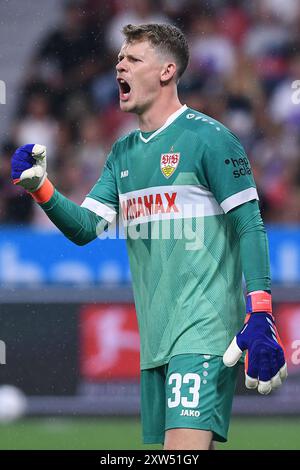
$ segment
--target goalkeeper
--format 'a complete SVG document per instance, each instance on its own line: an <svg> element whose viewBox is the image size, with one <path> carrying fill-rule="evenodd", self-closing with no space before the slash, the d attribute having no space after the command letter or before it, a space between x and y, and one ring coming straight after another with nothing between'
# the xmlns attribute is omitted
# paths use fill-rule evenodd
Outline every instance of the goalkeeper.
<svg viewBox="0 0 300 470"><path fill-rule="evenodd" d="M247 352L245 370L246 387L265 395L280 386L287 374L284 354L272 315L271 282L267 239L258 204L258 197L249 161L238 139L221 123L180 103L177 93L177 85L188 64L189 53L186 39L179 29L170 25L149 24L123 27L125 40L119 54L116 69L121 111L137 114L139 128L120 139L113 145L100 178L80 206L66 198L54 188L46 174L46 148L38 144L29 144L17 149L12 159L12 180L27 190L59 229L74 243L83 245L93 240L119 215L127 232L127 243L141 343L141 411L144 443L163 443L165 449L210 449L214 440L226 442L238 367L243 351ZM242 272L246 280L247 300L245 304L242 287ZM176 236L181 223L187 236ZM192 233L195 237L193 244L189 239Z"/></svg>

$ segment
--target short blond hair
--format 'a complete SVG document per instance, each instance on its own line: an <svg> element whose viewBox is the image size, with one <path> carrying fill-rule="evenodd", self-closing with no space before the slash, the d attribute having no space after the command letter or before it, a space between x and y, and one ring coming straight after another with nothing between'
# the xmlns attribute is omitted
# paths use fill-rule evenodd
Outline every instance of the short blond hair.
<svg viewBox="0 0 300 470"><path fill-rule="evenodd" d="M177 66L177 78L179 79L183 74L187 67L189 59L189 47L185 36L179 28L173 25L167 24L162 24L151 23L147 24L135 25L129 24L124 27L122 31L125 37L125 40L130 43L132 42L145 40L149 41L151 45L158 49L162 53L171 55L174 59Z"/></svg>

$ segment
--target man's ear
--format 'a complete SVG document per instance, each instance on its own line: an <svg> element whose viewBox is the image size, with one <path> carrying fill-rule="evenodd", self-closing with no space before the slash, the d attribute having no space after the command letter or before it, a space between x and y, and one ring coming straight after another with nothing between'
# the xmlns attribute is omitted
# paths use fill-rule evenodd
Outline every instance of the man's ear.
<svg viewBox="0 0 300 470"><path fill-rule="evenodd" d="M177 68L175 63L165 63L161 73L161 81L163 84L167 84L175 75L176 77Z"/></svg>

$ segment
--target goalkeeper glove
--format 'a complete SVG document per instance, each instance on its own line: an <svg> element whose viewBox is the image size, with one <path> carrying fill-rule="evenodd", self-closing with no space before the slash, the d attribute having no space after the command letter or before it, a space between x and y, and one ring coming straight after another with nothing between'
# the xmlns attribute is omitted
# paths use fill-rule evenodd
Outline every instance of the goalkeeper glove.
<svg viewBox="0 0 300 470"><path fill-rule="evenodd" d="M235 337L226 351L223 357L223 361L226 366L231 367L235 365L242 356L243 351L247 350L245 365L245 384L248 389L254 389L258 386L258 392L262 394L266 394L270 393L272 389L278 388L287 377L287 367L285 359L283 346L276 328L274 319L272 314L271 295L263 290L250 293L247 297L247 314L243 328Z"/></svg>
<svg viewBox="0 0 300 470"><path fill-rule="evenodd" d="M46 165L46 148L44 145L36 144L28 144L18 148L12 156L11 167L11 174L14 185L15 184L21 185L25 190L32 194L33 198L40 203L47 202L51 197L54 191L53 186L47 178Z"/></svg>

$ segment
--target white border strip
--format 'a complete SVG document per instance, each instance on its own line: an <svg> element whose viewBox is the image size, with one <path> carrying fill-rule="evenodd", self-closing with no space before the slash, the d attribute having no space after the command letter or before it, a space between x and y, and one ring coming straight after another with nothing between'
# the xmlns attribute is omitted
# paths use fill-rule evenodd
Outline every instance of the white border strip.
<svg viewBox="0 0 300 470"><path fill-rule="evenodd" d="M87 196L81 205L81 207L85 207L106 220L110 223L112 223L115 218L117 214L117 212L113 209L98 201L92 198L88 197Z"/></svg>
<svg viewBox="0 0 300 470"><path fill-rule="evenodd" d="M239 192L225 199L220 205L224 211L226 213L227 213L232 209L242 204L250 201L255 199L259 201L259 199L256 188L252 187Z"/></svg>
<svg viewBox="0 0 300 470"><path fill-rule="evenodd" d="M127 193L119 194L119 198L121 209L122 218L124 226L141 224L159 220L181 219L197 217L211 216L224 214L223 210L217 202L211 192L201 186L195 185L171 185L167 186L159 186L133 191ZM152 198L153 207L155 207L156 195L159 195L159 201L162 202L164 207L168 207L171 196L172 194L175 198L173 202L176 207L176 211L172 210L164 212L154 213L150 213L127 219L123 212L124 207L130 211L130 207L133 207L133 215L135 210L135 205L141 204L144 209L145 205L145 197ZM132 205L127 204L131 201L135 203Z"/></svg>
<svg viewBox="0 0 300 470"><path fill-rule="evenodd" d="M182 107L170 116L169 117L163 126L158 129L149 137L147 139L143 137L141 131L140 132L140 136L141 140L145 143L147 143L153 138L161 132L177 119L183 112L187 110L187 105L183 105Z"/></svg>

